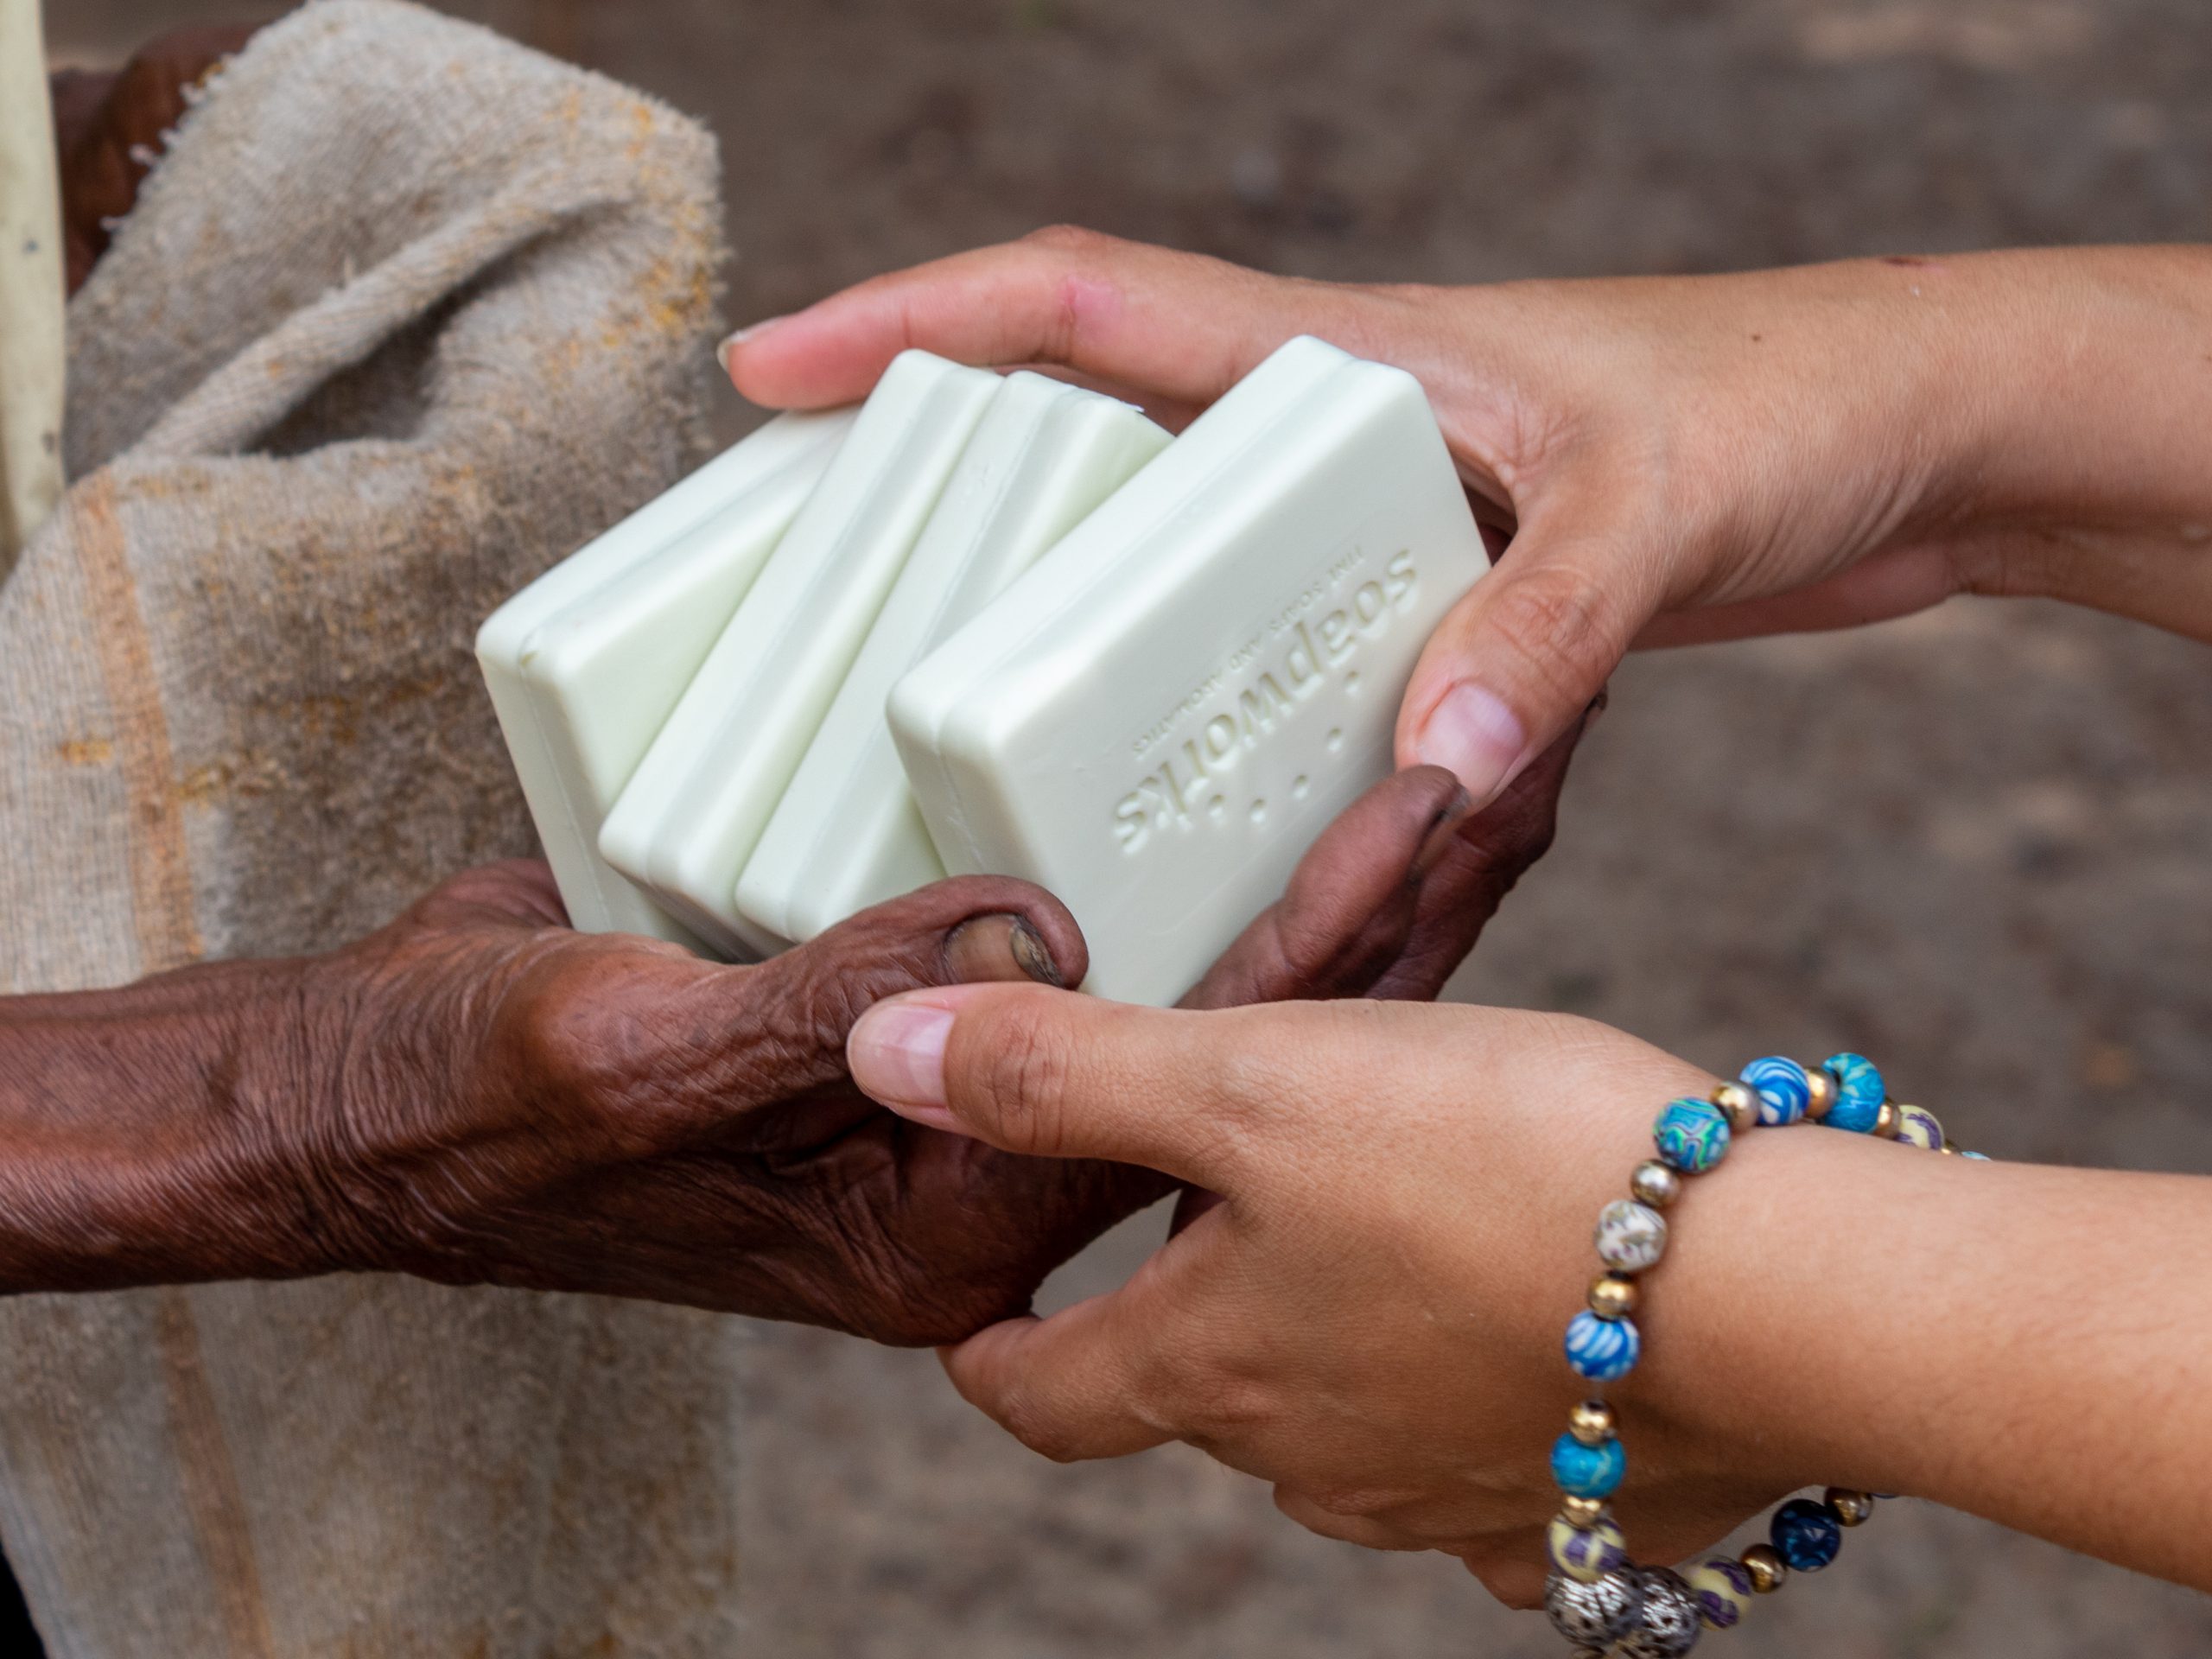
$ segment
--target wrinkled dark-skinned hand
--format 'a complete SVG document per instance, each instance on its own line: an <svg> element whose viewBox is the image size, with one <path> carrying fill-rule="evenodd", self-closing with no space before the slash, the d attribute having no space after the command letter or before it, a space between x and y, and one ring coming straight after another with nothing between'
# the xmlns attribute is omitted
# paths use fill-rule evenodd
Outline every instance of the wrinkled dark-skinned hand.
<svg viewBox="0 0 2212 1659"><path fill-rule="evenodd" d="M107 223L128 214L165 137L186 111L188 92L256 32L249 27L188 29L163 35L137 54L118 72L62 71L51 78L61 186L67 286L72 294L80 287L109 244Z"/></svg>
<svg viewBox="0 0 2212 1659"><path fill-rule="evenodd" d="M962 877L887 902L759 967L720 967L639 938L570 931L544 866L518 861L455 877L378 934L320 959L191 968L115 992L0 1001L0 1120L11 1151L0 1163L0 1289L85 1288L161 1281L397 1269L442 1281L609 1293L830 1325L897 1344L946 1343L1024 1309L1043 1276L1095 1235L1170 1189L1155 1173L1109 1163L1027 1159L902 1121L857 1092L844 1070L845 1036L867 1006L903 990L984 978L1079 982L1087 962L1077 923L1049 894L1009 878ZM1187 999L1194 1006L1356 995L1433 997L1512 883L1548 845L1573 734L1487 812L1471 817L1456 780L1437 768L1402 772L1365 795L1315 844L1279 903L1260 917Z"/></svg>

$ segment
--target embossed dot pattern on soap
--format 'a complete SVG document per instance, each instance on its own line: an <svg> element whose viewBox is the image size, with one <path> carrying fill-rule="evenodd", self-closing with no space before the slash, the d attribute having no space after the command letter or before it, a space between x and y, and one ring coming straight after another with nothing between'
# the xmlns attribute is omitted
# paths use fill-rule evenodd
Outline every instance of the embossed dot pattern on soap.
<svg viewBox="0 0 2212 1659"><path fill-rule="evenodd" d="M487 623L479 650L556 874L581 926L639 926L737 957L765 954L938 871L998 873L1035 880L1071 906L1091 947L1090 991L1130 1001L1173 1002L1266 904L1330 818L1390 770L1396 705L1429 632L1489 564L1448 452L1414 378L1303 337L1281 348L1171 442L1135 411L1089 391L902 353L860 411L775 421L617 530L641 568L656 535L672 542L713 511L747 519L753 541L660 659L649 607L620 607L626 577L599 544L547 575ZM655 663L660 692L627 698L623 762L587 777L543 755L623 694L620 673L588 681L550 661L518 690L512 618L556 608L547 598L624 615L626 660ZM798 501L777 524L763 498L744 516L702 480L773 474ZM596 556L594 581L570 570Z"/></svg>

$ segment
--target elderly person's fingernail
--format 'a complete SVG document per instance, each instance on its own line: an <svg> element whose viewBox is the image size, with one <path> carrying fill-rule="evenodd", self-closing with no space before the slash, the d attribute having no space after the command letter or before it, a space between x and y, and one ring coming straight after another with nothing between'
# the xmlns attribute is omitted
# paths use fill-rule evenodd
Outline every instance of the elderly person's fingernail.
<svg viewBox="0 0 2212 1659"><path fill-rule="evenodd" d="M716 349L716 356L726 374L731 373L731 357L737 348L759 337L772 327L785 320L781 315L764 319L734 332L722 340Z"/></svg>
<svg viewBox="0 0 2212 1659"><path fill-rule="evenodd" d="M954 1017L948 1010L911 1001L894 999L873 1006L857 1020L847 1040L848 1065L861 1090L899 1115L931 1127L950 1129L957 1126L945 1105L944 1054Z"/></svg>
<svg viewBox="0 0 2212 1659"><path fill-rule="evenodd" d="M1448 851L1475 806L1472 798L1463 787L1437 813L1410 869L1410 880L1419 885Z"/></svg>
<svg viewBox="0 0 2212 1659"><path fill-rule="evenodd" d="M945 959L950 978L958 982L1027 980L1063 988L1065 981L1040 932L1025 916L1006 913L992 913L969 918L953 930L945 941Z"/></svg>
<svg viewBox="0 0 2212 1659"><path fill-rule="evenodd" d="M1414 744L1418 763L1442 766L1456 774L1478 806L1488 804L1501 791L1521 760L1528 740L1522 722L1501 698L1480 686L1464 682L1455 684L1433 709Z"/></svg>

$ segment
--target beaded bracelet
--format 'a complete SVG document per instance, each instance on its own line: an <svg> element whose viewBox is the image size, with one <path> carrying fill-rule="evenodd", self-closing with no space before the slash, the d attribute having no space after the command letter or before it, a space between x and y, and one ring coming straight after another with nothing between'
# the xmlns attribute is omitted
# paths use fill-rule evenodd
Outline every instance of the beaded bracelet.
<svg viewBox="0 0 2212 1659"><path fill-rule="evenodd" d="M1663 1211L1681 1196L1686 1178L1703 1174L1721 1162L1733 1138L1756 1126L1783 1127L1807 1121L1986 1162L1985 1156L1951 1147L1932 1114L1890 1101L1879 1071L1859 1054L1839 1053L1812 1071L1780 1056L1756 1059L1704 1099L1680 1098L1663 1107L1653 1127L1657 1156L1634 1169L1628 1197L1605 1206L1594 1237L1604 1270L1566 1332L1565 1353L1571 1370L1599 1389L1576 1407L1551 1453L1551 1469L1563 1493L1562 1512L1549 1526L1547 1614L1582 1659L1672 1659L1694 1649L1706 1627L1726 1630L1739 1622L1756 1595L1778 1591L1790 1571L1816 1572L1836 1559L1843 1530L1867 1521L1878 1495L1830 1487L1820 1500L1792 1498L1775 1512L1768 1541L1745 1549L1740 1558L1709 1554L1683 1572L1637 1567L1606 1503L1624 1478L1627 1461L1603 1387L1628 1375L1640 1358L1639 1276L1661 1261L1669 1232Z"/></svg>

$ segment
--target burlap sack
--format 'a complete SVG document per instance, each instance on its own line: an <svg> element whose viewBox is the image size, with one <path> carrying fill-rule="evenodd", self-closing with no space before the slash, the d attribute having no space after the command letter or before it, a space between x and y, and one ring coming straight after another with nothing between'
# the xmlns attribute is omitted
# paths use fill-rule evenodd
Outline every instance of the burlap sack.
<svg viewBox="0 0 2212 1659"><path fill-rule="evenodd" d="M68 493L0 595L0 993L108 985L201 957L311 951L371 928L445 874L530 846L529 830L469 652L474 626L506 593L670 481L696 455L719 242L713 144L696 126L632 92L395 0L325 0L270 29L213 83L70 314ZM179 1659L180 1656L722 1654L733 1651L737 1322L657 1307L357 1277L0 1303L0 1533L59 1659Z"/></svg>

